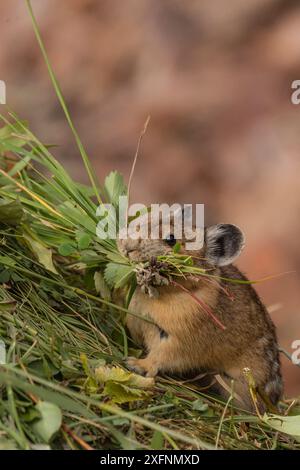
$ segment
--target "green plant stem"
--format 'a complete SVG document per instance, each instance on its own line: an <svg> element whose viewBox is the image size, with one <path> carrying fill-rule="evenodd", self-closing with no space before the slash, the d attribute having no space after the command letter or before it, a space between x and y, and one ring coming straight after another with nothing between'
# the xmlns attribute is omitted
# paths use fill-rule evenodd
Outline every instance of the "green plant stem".
<svg viewBox="0 0 300 470"><path fill-rule="evenodd" d="M102 201L99 192L97 188L97 181L88 156L85 150L81 140L77 131L74 125L66 104L61 90L58 82L53 70L46 51L39 29L32 7L30 0L26 0L26 2L29 12L33 26L34 32L44 59L48 70L49 75L51 80L57 97L63 110L70 128L73 134L84 164L93 188L94 192L99 204L102 204Z"/></svg>
<svg viewBox="0 0 300 470"><path fill-rule="evenodd" d="M19 433L20 438L19 439L19 444L21 445L22 449L27 450L30 448L22 428L17 411L15 404L13 391L11 385L7 385L7 393L8 401L10 408L11 415L14 421Z"/></svg>

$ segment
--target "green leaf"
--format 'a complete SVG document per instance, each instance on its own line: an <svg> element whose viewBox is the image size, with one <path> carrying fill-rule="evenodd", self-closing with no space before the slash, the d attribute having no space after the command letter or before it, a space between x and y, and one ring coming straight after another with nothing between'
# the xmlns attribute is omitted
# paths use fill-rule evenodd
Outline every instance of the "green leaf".
<svg viewBox="0 0 300 470"><path fill-rule="evenodd" d="M179 253L179 252L181 248L181 245L178 241L173 248L173 253L175 254Z"/></svg>
<svg viewBox="0 0 300 470"><path fill-rule="evenodd" d="M11 202L7 202L3 200L0 203L0 223L3 223L10 226L15 226L19 225L23 217L23 209L21 204L19 200L16 200Z"/></svg>
<svg viewBox="0 0 300 470"><path fill-rule="evenodd" d="M124 182L123 177L121 174L116 171L112 171L105 179L104 186L108 201L109 202L115 206L118 206L119 201L119 197L123 195L126 195L127 191L127 188Z"/></svg>
<svg viewBox="0 0 300 470"><path fill-rule="evenodd" d="M109 300L111 299L111 295L110 290L107 285L103 276L101 272L98 271L94 273L94 277L95 287L96 290L104 300Z"/></svg>
<svg viewBox="0 0 300 470"><path fill-rule="evenodd" d="M31 422L37 419L41 419L41 415L36 406L34 407L29 407L26 412L21 415L22 416L22 420L26 422Z"/></svg>
<svg viewBox="0 0 300 470"><path fill-rule="evenodd" d="M133 388L121 383L113 382L107 382L103 391L103 394L109 397L115 403L120 404L145 399L149 397L148 393L142 390Z"/></svg>
<svg viewBox="0 0 300 470"><path fill-rule="evenodd" d="M81 252L80 262L84 264L91 265L98 265L101 259L97 253L98 252L96 252L92 250L85 250Z"/></svg>
<svg viewBox="0 0 300 470"><path fill-rule="evenodd" d="M24 237L31 249L31 250L34 254L40 263L41 264L49 271L54 272L52 273L58 274L56 269L53 263L52 256L52 250L44 246L44 245L27 234L24 234Z"/></svg>
<svg viewBox="0 0 300 470"><path fill-rule="evenodd" d="M208 410L208 404L204 403L203 400L199 399L197 399L193 402L192 407L192 409L197 411L204 412Z"/></svg>
<svg viewBox="0 0 300 470"><path fill-rule="evenodd" d="M49 443L53 437L60 428L62 423L62 414L60 408L56 405L52 403L44 401L37 402L35 409L39 412L41 417L37 421L33 423L32 427L35 432L45 443Z"/></svg>
<svg viewBox="0 0 300 470"><path fill-rule="evenodd" d="M35 360L29 363L28 370L32 373L33 373L37 376L41 377L50 378L49 379L55 375L59 372L59 369L54 366L50 361L47 361L44 357L41 359Z"/></svg>
<svg viewBox="0 0 300 470"><path fill-rule="evenodd" d="M117 366L113 367L103 366L101 366L95 369L95 376L98 382L102 383L106 383L108 381L124 382L128 382L132 373L125 370Z"/></svg>
<svg viewBox="0 0 300 470"><path fill-rule="evenodd" d="M131 386L131 387L142 388L144 389L153 387L154 383L154 379L150 377L142 377L141 375L130 372L127 371L118 366L110 367L104 365L96 368L95 371L95 377L97 381L101 383L114 382L122 383Z"/></svg>
<svg viewBox="0 0 300 470"><path fill-rule="evenodd" d="M164 438L163 434L159 431L154 431L151 441L150 446L151 449L156 450L160 450L164 448Z"/></svg>
<svg viewBox="0 0 300 470"><path fill-rule="evenodd" d="M124 264L124 259L125 259L123 255L122 256L119 252L115 252L111 251L113 252L107 252L106 255L109 261L111 261L118 264Z"/></svg>
<svg viewBox="0 0 300 470"><path fill-rule="evenodd" d="M267 414L265 413L262 419L265 423L274 429L278 431L292 436L300 442L300 415L292 416L283 416L272 414Z"/></svg>
<svg viewBox="0 0 300 470"><path fill-rule="evenodd" d="M151 388L154 384L154 380L152 378L148 378L126 371L121 368L116 366L112 367L105 366L101 366L95 369L95 378L99 384L105 384L103 394L109 397L114 402L119 404L139 400L145 399L149 397L149 393L143 389Z"/></svg>
<svg viewBox="0 0 300 470"><path fill-rule="evenodd" d="M123 287L127 283L128 283L130 279L134 274L132 266L119 264L115 263L108 263L105 270L104 275L105 280L110 288L119 288Z"/></svg>
<svg viewBox="0 0 300 470"><path fill-rule="evenodd" d="M130 283L126 296L125 301L125 308L129 309L130 303L137 287L137 284L136 279L132 279L134 280Z"/></svg>
<svg viewBox="0 0 300 470"><path fill-rule="evenodd" d="M82 231L77 231L75 235L79 250L83 250L88 249L92 241L92 235Z"/></svg>
<svg viewBox="0 0 300 470"><path fill-rule="evenodd" d="M63 243L58 247L58 251L60 255L65 256L69 256L72 254L76 251L76 247L70 243L69 243L65 242L67 243Z"/></svg>

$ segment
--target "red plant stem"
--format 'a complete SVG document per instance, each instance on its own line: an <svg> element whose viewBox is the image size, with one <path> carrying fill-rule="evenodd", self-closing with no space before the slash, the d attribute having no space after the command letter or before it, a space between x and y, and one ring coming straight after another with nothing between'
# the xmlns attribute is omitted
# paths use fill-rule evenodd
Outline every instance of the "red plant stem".
<svg viewBox="0 0 300 470"><path fill-rule="evenodd" d="M217 280L210 278L205 279L205 280L216 286L225 293L230 300L233 301L234 301L235 298L231 291L223 286L222 286Z"/></svg>
<svg viewBox="0 0 300 470"><path fill-rule="evenodd" d="M214 314L207 304L206 304L199 298L185 287L173 280L169 281L174 285L182 290L192 297L202 308L213 320L222 330L226 330L226 327L221 322Z"/></svg>
<svg viewBox="0 0 300 470"><path fill-rule="evenodd" d="M86 450L94 450L91 446L78 436L65 424L63 422L62 426L63 430L73 438L73 440L83 447Z"/></svg>

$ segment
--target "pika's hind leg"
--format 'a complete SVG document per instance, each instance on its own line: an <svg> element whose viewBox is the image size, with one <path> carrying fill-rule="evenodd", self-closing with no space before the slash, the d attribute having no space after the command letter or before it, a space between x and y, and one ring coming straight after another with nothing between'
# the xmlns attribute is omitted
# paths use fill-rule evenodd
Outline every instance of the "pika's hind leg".
<svg viewBox="0 0 300 470"><path fill-rule="evenodd" d="M213 391L217 393L225 402L231 397L232 402L235 406L240 408L251 412L255 412L255 407L252 399L250 394L249 387L245 379L241 376L234 379L226 375L221 374L215 376L216 382L212 387ZM262 411L260 407L258 408Z"/></svg>
<svg viewBox="0 0 300 470"><path fill-rule="evenodd" d="M277 400L273 403L271 398L266 391L268 391L269 384L274 382L267 382L267 385L262 382L255 381L255 388L253 391L253 395L251 395L249 383L242 372L238 376L236 375L234 379L227 375L221 375L216 377L217 381L217 391L226 402L232 393L233 397L233 404L238 407L254 413L258 411L262 415L267 409L275 413L277 410Z"/></svg>

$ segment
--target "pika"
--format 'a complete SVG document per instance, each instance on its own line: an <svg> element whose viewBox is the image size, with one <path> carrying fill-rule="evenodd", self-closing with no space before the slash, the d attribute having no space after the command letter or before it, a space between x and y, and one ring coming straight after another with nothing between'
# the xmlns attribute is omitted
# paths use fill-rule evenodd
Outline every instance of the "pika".
<svg viewBox="0 0 300 470"><path fill-rule="evenodd" d="M222 330L187 292L171 284L157 287L159 296L151 299L138 285L128 307L132 312L145 317L149 322L131 315L127 315L127 326L134 341L143 345L146 351L145 358L128 358L128 367L138 373L153 377L160 373L183 376L193 371L215 372L229 387L234 379L235 402L242 408L253 411L253 402L250 395L248 381L245 376L245 370L250 369L257 391L259 407L264 411L266 402L275 407L283 394L283 386L278 346L275 327L265 307L251 284L229 283L226 279L246 281L246 277L232 264L240 254L245 242L244 235L237 226L230 224L219 224L204 228L204 245L198 252L186 250L186 239L176 240L171 225L171 232L160 239L118 239L118 247L121 253L136 262L150 261L161 255L172 253L174 245L180 243L180 253L192 256L196 265L206 270L212 277L199 276L197 280L190 278L175 281L206 303L226 328Z"/></svg>

